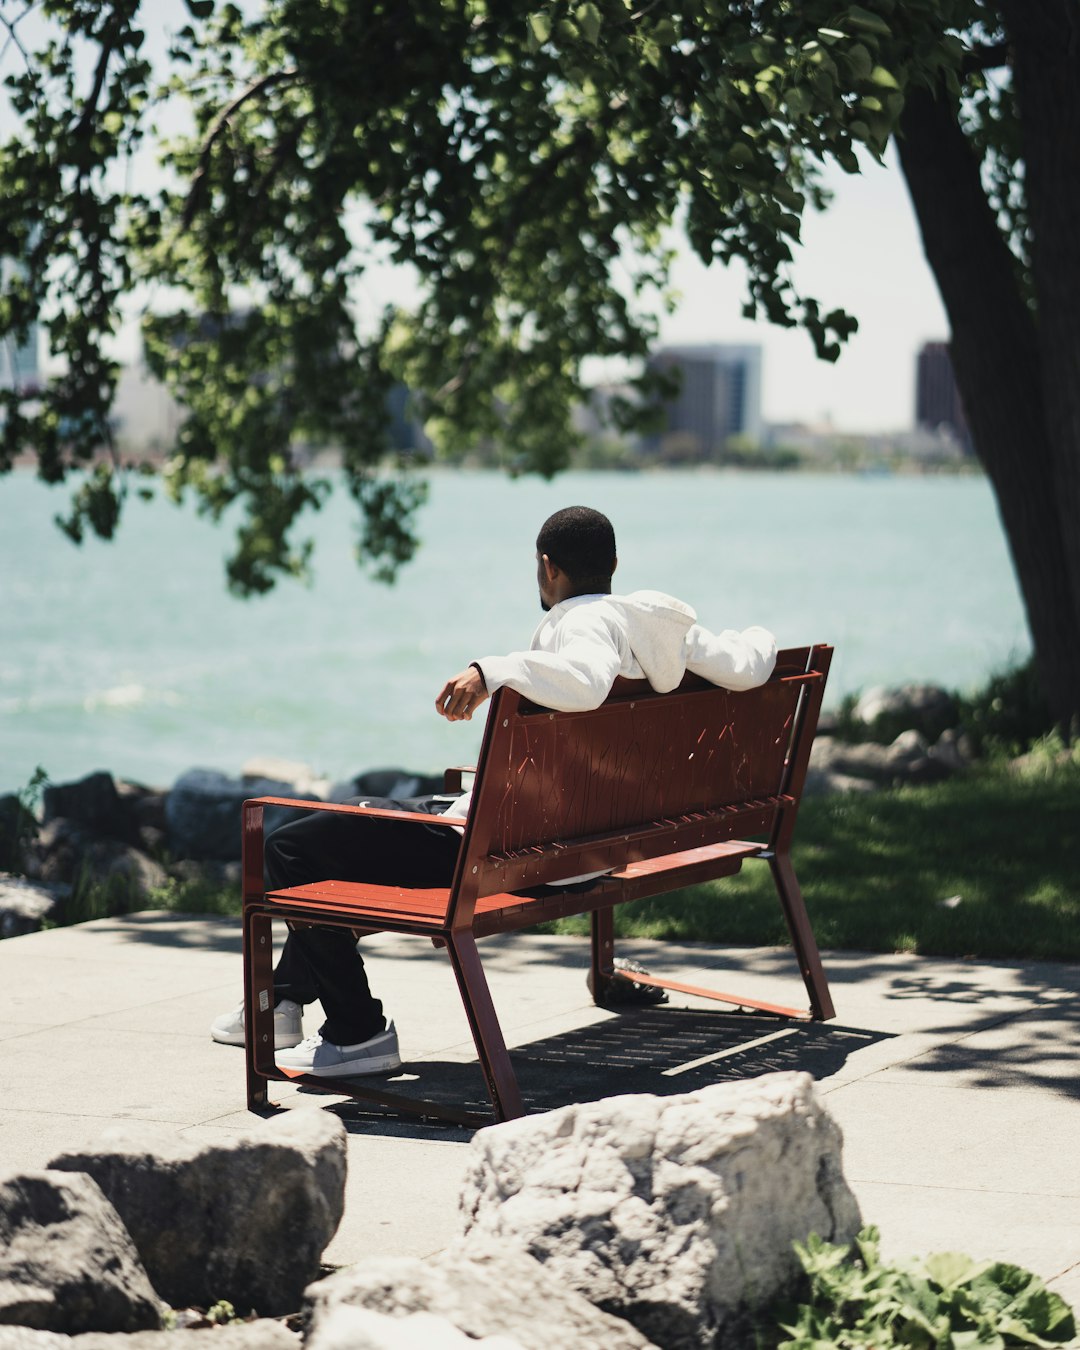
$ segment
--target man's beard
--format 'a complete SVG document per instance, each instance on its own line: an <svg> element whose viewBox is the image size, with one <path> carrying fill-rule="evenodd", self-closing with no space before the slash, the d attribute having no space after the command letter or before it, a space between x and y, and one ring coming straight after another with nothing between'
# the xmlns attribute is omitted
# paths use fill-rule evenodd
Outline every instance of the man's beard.
<svg viewBox="0 0 1080 1350"><path fill-rule="evenodd" d="M540 597L540 606L543 612L547 613L552 609L552 605L544 599L542 595Z"/></svg>

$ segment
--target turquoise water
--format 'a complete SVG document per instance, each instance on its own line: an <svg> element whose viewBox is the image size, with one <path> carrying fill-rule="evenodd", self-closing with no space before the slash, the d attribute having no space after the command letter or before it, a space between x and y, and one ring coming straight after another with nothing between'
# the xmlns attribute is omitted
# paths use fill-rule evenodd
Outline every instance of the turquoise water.
<svg viewBox="0 0 1080 1350"><path fill-rule="evenodd" d="M50 522L66 491L45 488L24 471L0 480L0 791L20 787L39 764L58 782L101 768L162 786L193 765L234 772L253 754L301 760L334 779L386 764L430 772L474 757L481 723L448 725L433 712L441 684L476 656L526 646L538 616L533 545L538 526L550 511L578 501L605 510L615 523L621 554L615 589L657 588L687 599L712 628L766 624L786 646L825 640L837 646L828 699L878 683L926 680L966 689L1030 650L1021 605L990 490L981 479L750 475L730 473L568 474L550 484L487 473L442 471L421 516L423 551L392 589L372 583L352 562L353 513L343 492L320 514L313 586L284 583L270 596L241 602L226 594L222 565L227 536L189 511L160 502L131 504L117 541L71 547Z"/></svg>

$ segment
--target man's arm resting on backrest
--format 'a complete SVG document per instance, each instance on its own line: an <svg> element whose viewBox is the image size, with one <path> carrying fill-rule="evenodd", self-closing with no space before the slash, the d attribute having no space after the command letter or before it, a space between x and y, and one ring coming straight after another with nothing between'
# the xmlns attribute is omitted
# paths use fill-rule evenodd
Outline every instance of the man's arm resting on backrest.
<svg viewBox="0 0 1080 1350"><path fill-rule="evenodd" d="M715 634L695 623L686 634L686 667L692 673L727 689L739 691L758 687L768 680L776 664L777 648L774 636L763 628L754 626L741 631L728 630Z"/></svg>
<svg viewBox="0 0 1080 1350"><path fill-rule="evenodd" d="M608 625L588 622L574 612L563 618L557 629L558 647L553 651L534 650L511 653L505 656L481 658L476 664L481 670L489 692L507 685L541 706L563 712L586 711L599 707L607 697L622 665L622 654Z"/></svg>

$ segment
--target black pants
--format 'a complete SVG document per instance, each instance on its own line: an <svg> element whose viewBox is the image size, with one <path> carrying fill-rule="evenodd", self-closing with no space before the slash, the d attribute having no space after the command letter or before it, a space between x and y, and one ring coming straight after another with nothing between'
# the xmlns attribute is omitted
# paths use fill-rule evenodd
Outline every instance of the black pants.
<svg viewBox="0 0 1080 1350"><path fill-rule="evenodd" d="M274 831L265 842L265 868L268 890L332 879L421 888L449 886L460 847L461 833L447 826L314 811ZM276 1002L287 998L303 1005L319 1000L327 1017L320 1032L327 1041L340 1045L363 1042L386 1027L382 1003L372 995L355 939L348 930L328 927L302 927L291 930L274 973ZM349 801L394 810L440 813L446 805L429 797L407 800L356 798Z"/></svg>

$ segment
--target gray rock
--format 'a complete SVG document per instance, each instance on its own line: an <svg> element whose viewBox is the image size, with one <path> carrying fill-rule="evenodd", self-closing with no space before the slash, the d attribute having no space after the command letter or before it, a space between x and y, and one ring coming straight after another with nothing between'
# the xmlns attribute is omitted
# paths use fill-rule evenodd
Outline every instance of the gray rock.
<svg viewBox="0 0 1080 1350"><path fill-rule="evenodd" d="M947 759L933 759L927 742L919 731L909 730L899 734L891 744L883 745L871 742L851 744L826 737L817 739L812 750L811 769L815 774L825 774L832 783L838 785L837 780L864 779L874 784L885 785L939 781L953 771Z"/></svg>
<svg viewBox="0 0 1080 1350"><path fill-rule="evenodd" d="M6 874L0 874L0 939L16 936L40 930L44 920L56 917L59 896L56 889Z"/></svg>
<svg viewBox="0 0 1080 1350"><path fill-rule="evenodd" d="M824 769L812 765L808 770L803 792L808 795L826 795L831 793L848 792L866 793L878 790L879 784L870 779L856 777Z"/></svg>
<svg viewBox="0 0 1080 1350"><path fill-rule="evenodd" d="M152 893L167 884L168 875L163 865L149 857L139 849L125 846L122 851L112 855L104 868L101 880L130 907L138 907L152 898ZM93 852L89 859L93 867Z"/></svg>
<svg viewBox="0 0 1080 1350"><path fill-rule="evenodd" d="M474 1339L504 1333L525 1350L547 1350L551 1347L571 1346L578 1350L645 1350L651 1343L631 1325L596 1308L583 1296L513 1242L491 1243L481 1234L468 1243L461 1243L429 1259L384 1257L369 1259L326 1278L308 1289L304 1305L308 1350L347 1350L341 1335L348 1324L336 1318L343 1308L360 1308L399 1319L422 1313L436 1314Z"/></svg>
<svg viewBox="0 0 1080 1350"><path fill-rule="evenodd" d="M144 828L151 828L164 834L166 829L165 808L167 793L165 789L148 787L126 780L116 780L117 790L122 800L127 814L134 828L140 832Z"/></svg>
<svg viewBox="0 0 1080 1350"><path fill-rule="evenodd" d="M277 1116L230 1140L208 1142L179 1140L163 1127L126 1125L108 1129L97 1149L63 1153L51 1163L54 1168L91 1174L119 1212L159 1293L173 1306L206 1306L225 1298L244 1316L251 1310L270 1317L298 1310L305 1286L318 1276L321 1255L337 1228L343 1211L346 1161L344 1126L337 1117L320 1110L298 1109Z"/></svg>
<svg viewBox="0 0 1080 1350"><path fill-rule="evenodd" d="M854 717L865 724L872 736L883 743L891 743L901 731L917 730L929 741L935 741L945 729L955 727L960 716L954 697L942 687L925 684L907 684L896 688L874 687L864 692L855 706Z"/></svg>
<svg viewBox="0 0 1080 1350"><path fill-rule="evenodd" d="M0 1325L0 1350L72 1350L75 1338L59 1333L13 1325ZM101 1333L87 1333L95 1336Z"/></svg>
<svg viewBox="0 0 1080 1350"><path fill-rule="evenodd" d="M299 792L308 793L325 800L330 788L330 782L328 778L315 772L313 768L305 763L272 756L257 756L245 761L241 769L241 778L248 783L263 781L285 782L291 785L290 796Z"/></svg>
<svg viewBox="0 0 1080 1350"><path fill-rule="evenodd" d="M264 1319L256 1321L232 1324L206 1329L183 1329L112 1334L92 1332L71 1336L13 1326L0 1326L0 1350L205 1350L300 1350L301 1339L278 1321Z"/></svg>
<svg viewBox="0 0 1080 1350"><path fill-rule="evenodd" d="M291 783L269 779L253 780L232 779L217 771L193 768L181 776L168 794L165 810L170 849L176 857L200 860L238 861L241 851L241 807L246 799L262 796L288 797L314 801L319 799L313 792L294 790ZM268 831L297 817L297 813L286 808L270 807L264 813L264 828Z"/></svg>
<svg viewBox="0 0 1080 1350"><path fill-rule="evenodd" d="M207 1328L187 1328L156 1332L141 1332L123 1336L84 1335L72 1339L67 1350L204 1350L260 1350L300 1350L301 1342L299 1335L290 1331L280 1322L270 1319L260 1319Z"/></svg>
<svg viewBox="0 0 1080 1350"><path fill-rule="evenodd" d="M84 827L61 817L50 821L41 828L33 848L33 866L29 869L36 878L49 885L61 884L70 885L80 875L83 857L90 846L99 837ZM117 841L111 841L108 847L115 855L124 847Z"/></svg>
<svg viewBox="0 0 1080 1350"><path fill-rule="evenodd" d="M434 775L398 768L386 768L361 772L350 779L335 784L330 788L329 800L340 801L355 797L389 798L399 800L443 792L443 774Z"/></svg>
<svg viewBox="0 0 1080 1350"><path fill-rule="evenodd" d="M42 799L44 824L59 819L68 820L97 834L119 839L129 839L131 823L112 775L100 770L72 783L45 786Z"/></svg>
<svg viewBox="0 0 1080 1350"><path fill-rule="evenodd" d="M0 1179L0 1322L71 1334L87 1331L133 1331L161 1326L161 1308L131 1239L112 1205L90 1177L43 1170L22 1172Z"/></svg>
<svg viewBox="0 0 1080 1350"><path fill-rule="evenodd" d="M975 750L970 736L955 729L950 729L943 732L937 741L929 750L930 757L938 761L951 772L959 772L969 767L975 758Z"/></svg>
<svg viewBox="0 0 1080 1350"><path fill-rule="evenodd" d="M815 1232L834 1243L850 1241L859 1227L859 1210L841 1171L841 1133L815 1096L809 1074L781 1073L706 1088L680 1097L626 1096L570 1107L481 1130L474 1138L461 1201L467 1234L520 1243L558 1279L606 1311L629 1321L659 1346L681 1350L753 1344L753 1319L778 1298L792 1291L800 1270L791 1244Z"/></svg>
<svg viewBox="0 0 1080 1350"><path fill-rule="evenodd" d="M0 795L0 870L21 870L24 864L25 845L37 832L37 822L32 812L28 810L17 793Z"/></svg>
<svg viewBox="0 0 1080 1350"><path fill-rule="evenodd" d="M66 886L80 893L92 887L106 889L113 912L140 907L149 899L152 891L166 883L167 875L162 865L123 840L97 833L89 827L67 818L54 818L43 826L33 849L35 863L32 870L37 879L50 886Z"/></svg>
<svg viewBox="0 0 1080 1350"><path fill-rule="evenodd" d="M461 1332L448 1319L420 1311L399 1319L359 1307L337 1306L308 1347L317 1350L523 1350L523 1343L515 1337L500 1334L478 1340ZM555 1341L546 1345L567 1346L575 1343Z"/></svg>

